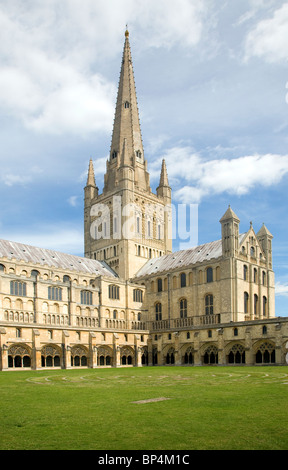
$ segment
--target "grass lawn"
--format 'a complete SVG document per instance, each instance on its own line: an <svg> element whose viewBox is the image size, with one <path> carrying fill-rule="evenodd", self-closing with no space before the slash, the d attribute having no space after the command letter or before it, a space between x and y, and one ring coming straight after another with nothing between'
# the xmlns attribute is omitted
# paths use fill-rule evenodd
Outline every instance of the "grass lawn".
<svg viewBox="0 0 288 470"><path fill-rule="evenodd" d="M0 372L1 399L0 404L0 450L197 450L288 450L288 369L284 367L146 367L137 368L25 371L14 371ZM166 398L165 400L143 402L143 400Z"/></svg>

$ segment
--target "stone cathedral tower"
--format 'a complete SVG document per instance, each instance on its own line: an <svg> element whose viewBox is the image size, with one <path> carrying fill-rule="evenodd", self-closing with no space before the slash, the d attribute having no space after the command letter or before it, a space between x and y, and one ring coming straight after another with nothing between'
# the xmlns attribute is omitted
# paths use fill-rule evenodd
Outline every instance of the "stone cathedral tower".
<svg viewBox="0 0 288 470"><path fill-rule="evenodd" d="M169 185L165 160L162 164L159 184L155 194L151 191L147 162L144 157L144 152L141 133L131 52L129 40L129 32L126 30L113 129L109 160L107 160L103 191L100 195L96 185L92 160L90 160L85 195L84 223L85 229L85 257L106 261L122 279L132 278L148 259L164 255L172 252L171 221L171 189Z"/></svg>

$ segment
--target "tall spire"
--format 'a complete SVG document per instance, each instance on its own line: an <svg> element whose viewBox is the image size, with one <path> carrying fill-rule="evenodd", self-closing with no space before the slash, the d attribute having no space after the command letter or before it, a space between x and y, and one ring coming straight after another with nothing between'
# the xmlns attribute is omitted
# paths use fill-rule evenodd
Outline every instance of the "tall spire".
<svg viewBox="0 0 288 470"><path fill-rule="evenodd" d="M134 155L141 155L142 159L144 154L143 149L141 132L137 101L135 84L128 30L125 31L125 42L124 46L117 98L113 132L112 137L110 159L115 158L116 153L121 154L123 147L124 139L126 139L127 150L132 164Z"/></svg>

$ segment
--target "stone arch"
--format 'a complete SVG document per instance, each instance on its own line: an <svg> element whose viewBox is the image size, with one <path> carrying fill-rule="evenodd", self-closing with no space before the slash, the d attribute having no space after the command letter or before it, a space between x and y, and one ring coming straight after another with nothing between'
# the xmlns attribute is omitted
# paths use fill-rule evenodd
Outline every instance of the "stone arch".
<svg viewBox="0 0 288 470"><path fill-rule="evenodd" d="M14 344L9 347L8 352L8 367L11 368L20 368L27 367L31 368L32 360L32 353L31 348L27 345L23 343L20 344Z"/></svg>
<svg viewBox="0 0 288 470"><path fill-rule="evenodd" d="M192 344L185 344L181 349L181 363L184 365L190 365L194 364L194 350L193 346L190 345Z"/></svg>
<svg viewBox="0 0 288 470"><path fill-rule="evenodd" d="M245 349L244 345L239 342L231 343L227 346L225 350L226 356L226 362L229 364L245 364Z"/></svg>
<svg viewBox="0 0 288 470"><path fill-rule="evenodd" d="M258 364L273 364L276 362L275 347L275 343L269 340L263 340L258 342L253 346L253 348L255 355L255 363Z"/></svg>
<svg viewBox="0 0 288 470"><path fill-rule="evenodd" d="M87 367L88 363L89 353L87 348L81 345L77 345L71 348L71 366L74 367Z"/></svg>
<svg viewBox="0 0 288 470"><path fill-rule="evenodd" d="M211 365L218 364L218 349L216 345L215 344L211 344L209 345L205 345L202 352L202 363L206 365Z"/></svg>
<svg viewBox="0 0 288 470"><path fill-rule="evenodd" d="M125 346L121 348L120 353L120 357L121 365L134 365L135 361L135 352L133 348L129 346Z"/></svg>
<svg viewBox="0 0 288 470"><path fill-rule="evenodd" d="M97 361L97 365L100 366L108 366L108 365L112 366L113 361L112 360L113 356L113 352L112 349L108 346L102 346L98 348Z"/></svg>
<svg viewBox="0 0 288 470"><path fill-rule="evenodd" d="M54 345L46 345L42 347L41 352L41 366L44 367L60 367L61 365L62 354L61 350L58 346Z"/></svg>

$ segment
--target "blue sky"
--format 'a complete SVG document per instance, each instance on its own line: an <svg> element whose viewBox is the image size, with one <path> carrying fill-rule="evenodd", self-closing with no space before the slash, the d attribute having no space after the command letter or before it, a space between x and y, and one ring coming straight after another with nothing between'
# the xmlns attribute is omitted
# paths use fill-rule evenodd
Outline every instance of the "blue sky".
<svg viewBox="0 0 288 470"><path fill-rule="evenodd" d="M218 239L221 235L220 219L230 204L240 219L240 232L248 231L251 220L256 233L264 222L273 235L273 260L276 279L276 315L288 316L288 242L287 238L288 132L288 2L277 0L156 0L33 0L0 0L0 154L1 164L0 233L2 238L83 255L83 192L89 160L93 157L97 184L102 190L105 164L110 148L114 112L126 23L129 29L144 148L153 190L158 186L162 157L166 159L174 203L198 204L198 244Z"/></svg>

